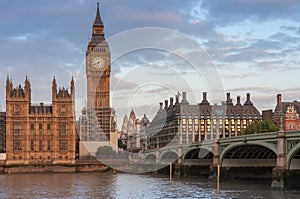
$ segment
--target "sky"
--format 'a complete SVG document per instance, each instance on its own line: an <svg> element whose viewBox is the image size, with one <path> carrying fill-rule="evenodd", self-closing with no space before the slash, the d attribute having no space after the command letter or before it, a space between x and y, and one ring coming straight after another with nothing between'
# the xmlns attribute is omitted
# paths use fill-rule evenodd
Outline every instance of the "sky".
<svg viewBox="0 0 300 199"><path fill-rule="evenodd" d="M117 111L118 120L120 120L133 109L140 119L145 113L152 119L159 107L158 103L182 91L187 91L188 100L192 105L201 102L203 90L209 93L210 102L217 103L225 100L226 92L230 92L235 104L237 94L245 101L246 93L250 92L253 103L259 110L274 109L276 102L276 95L281 92L284 101L300 100L300 1L294 0L191 0L187 1L177 0L165 0L161 1L141 0L120 1L114 0L101 0L100 5L101 15L105 28L105 34L111 48L112 55L111 76L111 104ZM72 75L76 83L76 103L77 117L80 109L85 105L85 53L88 41L91 36L92 25L96 12L96 0L0 0L0 100L2 109L5 109L5 82L8 74L15 85L23 84L27 74L32 84L32 103L46 102L51 103L51 84L54 75L60 87L69 87ZM118 54L121 46L129 49L125 54ZM137 44L138 49L132 49L132 44Z"/></svg>

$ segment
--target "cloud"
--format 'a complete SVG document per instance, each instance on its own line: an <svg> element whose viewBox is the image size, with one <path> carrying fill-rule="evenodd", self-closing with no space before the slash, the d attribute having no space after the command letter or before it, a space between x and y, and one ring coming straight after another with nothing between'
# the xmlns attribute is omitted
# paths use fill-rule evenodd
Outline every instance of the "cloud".
<svg viewBox="0 0 300 199"><path fill-rule="evenodd" d="M230 91L235 91L233 92L242 91L254 91L264 93L276 93L280 91L280 89L272 87L266 86L252 86L254 87L248 86L250 87L241 87L231 88Z"/></svg>
<svg viewBox="0 0 300 199"><path fill-rule="evenodd" d="M298 27L294 26L283 25L279 28L284 31L295 32L297 31Z"/></svg>
<svg viewBox="0 0 300 199"><path fill-rule="evenodd" d="M222 77L226 78L230 78L230 79L234 78L237 79L252 78L260 76L259 74L254 72L241 73L235 72L237 73L231 73L222 75Z"/></svg>
<svg viewBox="0 0 300 199"><path fill-rule="evenodd" d="M230 80L230 84L226 86L229 91L232 87L234 92L250 90L258 93L255 97L262 99L258 102L268 106L268 101L274 97L274 93L284 91L270 79L272 75L265 79L261 78L275 72L279 73L292 74L299 70L300 58L300 29L298 24L300 16L300 2L296 0L229 0L225 1L209 0L196 1L166 0L155 3L151 0L133 0L129 1L109 0L100 3L102 19L105 25L106 38L125 30L149 26L168 28L182 32L201 44L190 49L204 48L221 73L225 81ZM60 86L69 85L69 77L76 74L81 65L84 74L85 52L88 40L91 36L92 24L95 16L97 0L88 1L80 0L62 0L42 1L31 0L21 1L0 0L0 67L4 75L0 76L2 84L0 91L4 95L4 87L7 73L11 74L14 82L23 82L27 73L31 79L33 90L33 97L35 101L49 101L52 77L56 75ZM191 71L188 64L179 57L162 52L154 53L150 51L142 53L137 52L124 56L112 64L112 88L119 82L116 88L122 94L142 84L145 78L133 74L128 78L121 78L121 73L139 66L147 66L153 70L146 73L155 77L155 81L162 80L165 85L173 85L172 89L181 88L182 84L176 81L176 77L189 76ZM151 99L157 108L158 101L165 97L162 88L144 90L146 96L153 94L161 95L159 99ZM172 42L175 46L183 41L174 39ZM291 85L284 85L286 89L290 91ZM259 86L248 87L256 82ZM156 42L165 42L158 38ZM249 81L241 85L244 80ZM200 90L201 84L196 86ZM205 64L203 60L199 65ZM255 24L261 24L260 28ZM235 87L240 84L240 88ZM295 95L299 92L295 90ZM144 112L148 109L144 107ZM0 100L5 99L1 96Z"/></svg>
<svg viewBox="0 0 300 199"><path fill-rule="evenodd" d="M123 79L115 76L114 75L111 79L111 83L112 85L111 87L113 92L115 91L126 90L130 90L135 88L139 85L137 84Z"/></svg>
<svg viewBox="0 0 300 199"><path fill-rule="evenodd" d="M289 18L295 20L299 19L300 14L299 10L300 6L300 2L296 0L234 0L220 1L218 0L203 0L201 5L203 9L207 9L209 17L216 23L221 25L225 25L234 23L248 19L257 20L261 22L271 19L285 18Z"/></svg>

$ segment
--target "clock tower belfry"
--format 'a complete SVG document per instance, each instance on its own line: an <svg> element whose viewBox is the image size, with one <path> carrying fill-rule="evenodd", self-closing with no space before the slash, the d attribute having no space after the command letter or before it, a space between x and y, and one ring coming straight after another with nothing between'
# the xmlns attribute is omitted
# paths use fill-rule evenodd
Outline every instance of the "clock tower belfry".
<svg viewBox="0 0 300 199"><path fill-rule="evenodd" d="M99 2L97 5L97 12L92 28L92 37L89 41L86 52L86 66L87 88L87 107L83 109L80 121L80 140L83 142L95 141L106 142L110 140L110 135L116 132L115 111L114 109L110 107L110 84L111 62L111 54L108 43L105 38L104 27L100 14Z"/></svg>
<svg viewBox="0 0 300 199"><path fill-rule="evenodd" d="M100 15L99 4L97 2L97 12L95 20L93 24L92 34L92 38L89 42L86 53L86 65L87 87L87 108L110 108L110 74L111 70L110 61L110 50L105 38L104 30L104 26Z"/></svg>

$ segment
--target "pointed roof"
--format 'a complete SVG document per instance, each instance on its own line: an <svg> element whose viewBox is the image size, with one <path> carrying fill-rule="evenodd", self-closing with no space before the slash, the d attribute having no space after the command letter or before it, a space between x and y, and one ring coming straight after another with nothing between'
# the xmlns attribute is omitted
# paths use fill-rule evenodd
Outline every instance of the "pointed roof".
<svg viewBox="0 0 300 199"><path fill-rule="evenodd" d="M94 26L103 26L103 23L100 15L99 2L97 4L97 12L94 23Z"/></svg>

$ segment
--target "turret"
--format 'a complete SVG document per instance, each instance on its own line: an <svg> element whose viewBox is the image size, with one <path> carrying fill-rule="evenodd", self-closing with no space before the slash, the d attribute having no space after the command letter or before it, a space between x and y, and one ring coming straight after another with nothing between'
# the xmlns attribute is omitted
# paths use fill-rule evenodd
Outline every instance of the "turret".
<svg viewBox="0 0 300 199"><path fill-rule="evenodd" d="M29 80L27 76L26 75L25 84L25 88L24 86L25 91L25 95L28 101L31 102L31 85Z"/></svg>
<svg viewBox="0 0 300 199"><path fill-rule="evenodd" d="M20 84L18 86L14 87L13 86L12 80L8 79L10 78L8 76L6 83L6 100L13 99L13 98L18 99L22 101L27 101L31 98L30 97L28 94L30 94L30 88L30 84L27 83L27 87L26 85L26 81L24 89ZM25 86L29 92L25 93Z"/></svg>
<svg viewBox="0 0 300 199"><path fill-rule="evenodd" d="M7 76L6 87L6 99L8 99L8 96L9 98L11 91L12 93L13 86L12 82L9 78L9 76Z"/></svg>
<svg viewBox="0 0 300 199"><path fill-rule="evenodd" d="M57 85L56 81L55 76L54 76L52 84L52 99L54 100L56 98L57 94Z"/></svg>
<svg viewBox="0 0 300 199"><path fill-rule="evenodd" d="M75 98L75 85L74 80L72 75L71 85L70 90L73 101Z"/></svg>
<svg viewBox="0 0 300 199"><path fill-rule="evenodd" d="M130 114L130 120L131 118L134 122L136 120L136 116L133 110L133 108Z"/></svg>

